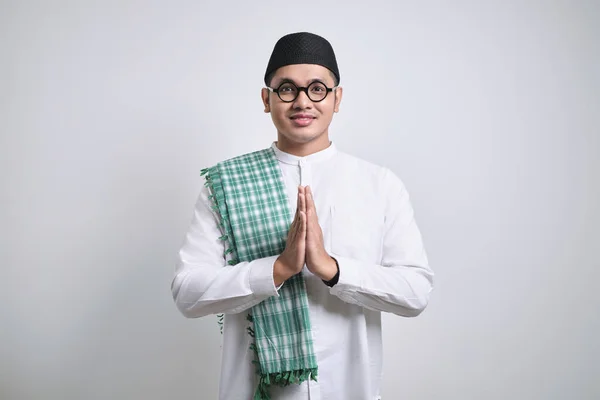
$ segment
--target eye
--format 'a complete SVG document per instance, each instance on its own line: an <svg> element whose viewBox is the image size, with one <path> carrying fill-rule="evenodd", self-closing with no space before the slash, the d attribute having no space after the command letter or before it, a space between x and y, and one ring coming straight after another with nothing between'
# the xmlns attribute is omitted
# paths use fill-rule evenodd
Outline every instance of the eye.
<svg viewBox="0 0 600 400"><path fill-rule="evenodd" d="M296 90L295 86L289 83L285 83L281 85L278 90L281 93L292 93L296 91Z"/></svg>
<svg viewBox="0 0 600 400"><path fill-rule="evenodd" d="M318 93L322 93L326 91L326 87L322 84L321 83L317 83L312 85L311 86L311 92Z"/></svg>

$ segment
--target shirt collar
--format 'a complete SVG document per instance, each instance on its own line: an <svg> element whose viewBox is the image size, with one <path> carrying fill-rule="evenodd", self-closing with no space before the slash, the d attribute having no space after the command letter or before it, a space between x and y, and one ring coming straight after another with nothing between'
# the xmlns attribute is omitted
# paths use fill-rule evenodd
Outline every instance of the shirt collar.
<svg viewBox="0 0 600 400"><path fill-rule="evenodd" d="M324 161L330 159L337 154L337 149L334 143L331 140L329 147L315 153L302 157L281 151L277 146L275 140L271 146L275 153L278 160L284 163L294 165L298 165L301 160L307 163L312 163Z"/></svg>

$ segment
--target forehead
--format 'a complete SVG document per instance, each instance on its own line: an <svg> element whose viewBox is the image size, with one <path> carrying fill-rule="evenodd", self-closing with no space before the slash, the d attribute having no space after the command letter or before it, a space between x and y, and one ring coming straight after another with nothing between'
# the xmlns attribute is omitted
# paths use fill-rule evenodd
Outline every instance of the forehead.
<svg viewBox="0 0 600 400"><path fill-rule="evenodd" d="M320 65L312 64L296 64L292 65L287 65L276 70L272 82L274 83L284 79L289 79L298 84L307 84L315 80L319 80L329 85L333 85L334 80L330 71L330 70Z"/></svg>

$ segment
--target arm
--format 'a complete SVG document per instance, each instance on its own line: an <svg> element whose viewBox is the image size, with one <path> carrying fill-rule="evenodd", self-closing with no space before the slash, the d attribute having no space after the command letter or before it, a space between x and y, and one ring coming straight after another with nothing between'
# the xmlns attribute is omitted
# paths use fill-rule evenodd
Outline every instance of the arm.
<svg viewBox="0 0 600 400"><path fill-rule="evenodd" d="M267 257L248 262L241 262L234 266L228 265L224 256L225 243L218 239L221 235L216 216L210 207L207 188L203 187L196 203L193 217L182 247L179 251L175 274L171 287L174 300L178 308L185 317L192 318L221 313L240 313L271 296L278 295L274 282L274 265L278 256Z"/></svg>
<svg viewBox="0 0 600 400"><path fill-rule="evenodd" d="M429 266L421 235L414 218L414 213L409 199L409 195L401 181L390 171L386 170L386 174L383 184L387 190L386 197L385 222L381 265L370 264L343 256L333 255L338 261L340 271L338 283L330 289L331 293L346 302L377 311L389 312L406 317L413 317L419 315L427 305L432 287L434 274Z"/></svg>

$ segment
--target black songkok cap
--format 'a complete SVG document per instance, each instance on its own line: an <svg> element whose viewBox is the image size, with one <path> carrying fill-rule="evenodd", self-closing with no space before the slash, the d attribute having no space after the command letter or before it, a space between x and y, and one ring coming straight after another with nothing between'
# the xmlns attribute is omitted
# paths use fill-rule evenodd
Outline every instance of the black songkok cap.
<svg viewBox="0 0 600 400"><path fill-rule="evenodd" d="M286 35L279 39L275 45L267 67L264 79L266 85L268 85L267 78L275 71L279 68L287 65L298 64L316 64L327 68L333 72L339 84L340 76L335 55L331 44L323 37L307 32L300 32Z"/></svg>

